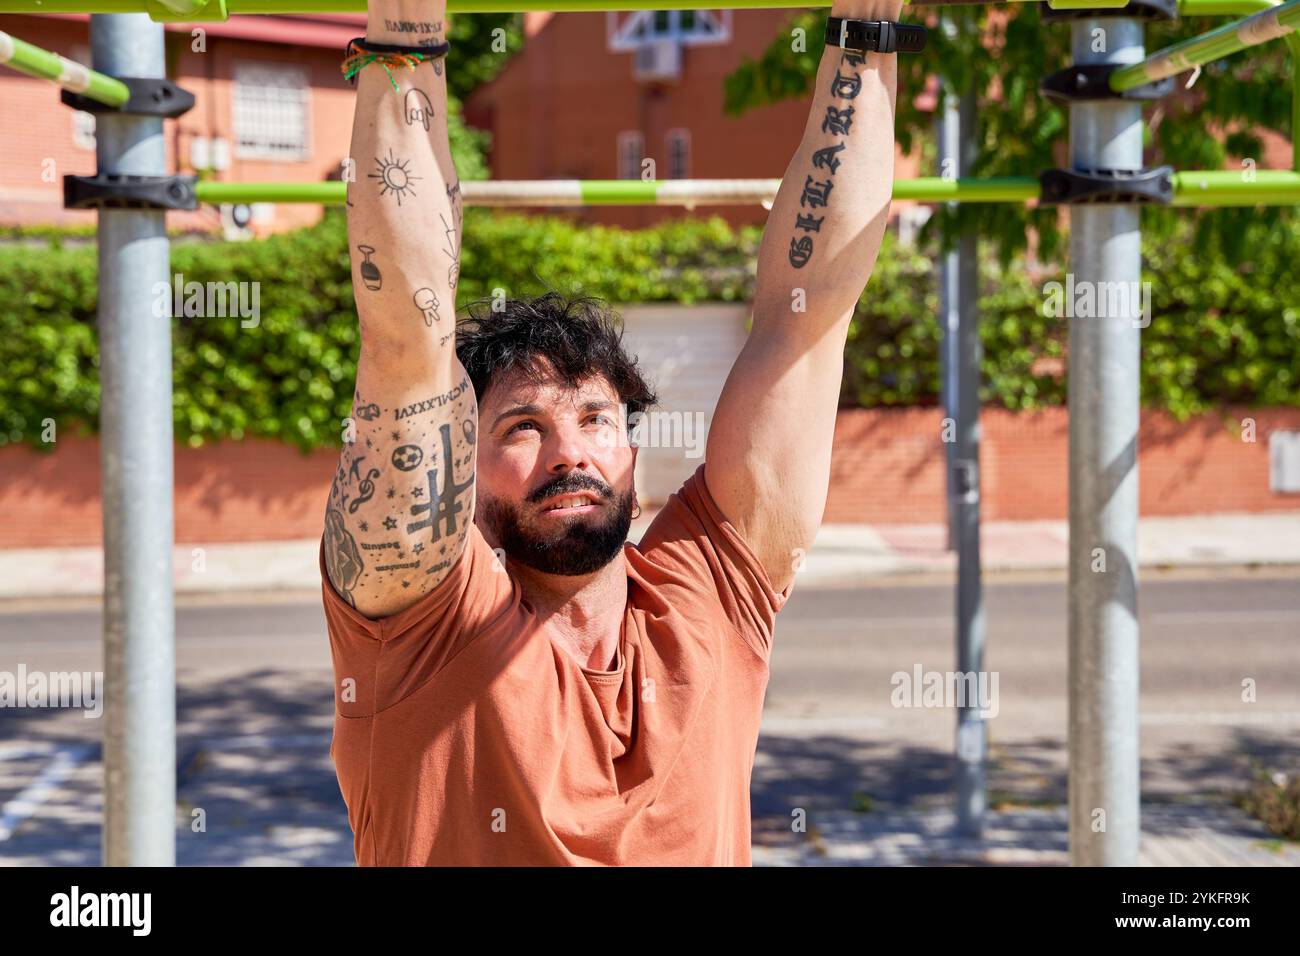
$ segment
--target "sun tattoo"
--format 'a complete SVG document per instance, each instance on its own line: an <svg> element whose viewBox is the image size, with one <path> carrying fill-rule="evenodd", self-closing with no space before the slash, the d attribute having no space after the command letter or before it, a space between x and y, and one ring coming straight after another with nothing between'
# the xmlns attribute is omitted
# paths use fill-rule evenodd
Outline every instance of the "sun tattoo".
<svg viewBox="0 0 1300 956"><path fill-rule="evenodd" d="M390 191L395 193L399 207L404 196L415 196L416 194L411 184L422 177L417 176L410 172L410 160L395 158L391 148L385 159L375 158L379 172L368 174L368 178L380 180L382 184L380 195L385 195Z"/></svg>

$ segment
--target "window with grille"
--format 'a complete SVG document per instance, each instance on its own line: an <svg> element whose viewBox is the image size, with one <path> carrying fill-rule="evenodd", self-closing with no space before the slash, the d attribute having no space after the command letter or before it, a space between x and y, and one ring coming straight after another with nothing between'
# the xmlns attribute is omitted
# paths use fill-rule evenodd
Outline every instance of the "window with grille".
<svg viewBox="0 0 1300 956"><path fill-rule="evenodd" d="M644 142L642 133L638 131L625 131L618 134L617 148L618 158L618 179L639 179L641 174L641 165L644 152Z"/></svg>
<svg viewBox="0 0 1300 956"><path fill-rule="evenodd" d="M238 158L299 161L309 158L309 88L306 71L298 68L257 64L235 64L233 115L235 154Z"/></svg>
<svg viewBox="0 0 1300 956"><path fill-rule="evenodd" d="M685 179L690 178L690 150L691 142L689 129L671 129L667 135L666 140L668 167L667 178L674 179Z"/></svg>

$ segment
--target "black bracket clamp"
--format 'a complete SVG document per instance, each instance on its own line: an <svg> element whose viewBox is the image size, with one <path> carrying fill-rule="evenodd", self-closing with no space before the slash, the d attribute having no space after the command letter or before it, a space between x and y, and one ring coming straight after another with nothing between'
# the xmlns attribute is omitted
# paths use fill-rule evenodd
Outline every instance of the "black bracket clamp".
<svg viewBox="0 0 1300 956"><path fill-rule="evenodd" d="M1127 64L1074 64L1043 79L1040 84L1040 93L1051 100L1063 103L1117 99L1136 100L1147 100L1158 99L1168 95L1174 91L1175 82L1173 77L1145 84L1123 92L1114 92L1109 85L1109 77Z"/></svg>
<svg viewBox="0 0 1300 956"><path fill-rule="evenodd" d="M1052 169L1042 172L1039 177L1041 189L1040 205L1098 204L1102 203L1169 204L1173 198L1173 167L1167 165L1148 169L1134 170L1095 170L1091 171Z"/></svg>
<svg viewBox="0 0 1300 956"><path fill-rule="evenodd" d="M1132 0L1122 8L1054 9L1046 4L1039 5L1040 18L1043 23L1081 19L1116 18L1130 18L1150 20L1178 20L1178 0Z"/></svg>
<svg viewBox="0 0 1300 956"><path fill-rule="evenodd" d="M135 209L194 210L200 207L195 192L196 177L184 175L158 176L101 173L93 176L64 176L64 209Z"/></svg>
<svg viewBox="0 0 1300 956"><path fill-rule="evenodd" d="M140 77L114 77L126 85L131 93L127 102L118 107L109 106L80 94L65 90L61 91L61 99L64 104L78 110L93 113L117 113L158 116L166 118L176 118L195 106L195 96L166 78Z"/></svg>

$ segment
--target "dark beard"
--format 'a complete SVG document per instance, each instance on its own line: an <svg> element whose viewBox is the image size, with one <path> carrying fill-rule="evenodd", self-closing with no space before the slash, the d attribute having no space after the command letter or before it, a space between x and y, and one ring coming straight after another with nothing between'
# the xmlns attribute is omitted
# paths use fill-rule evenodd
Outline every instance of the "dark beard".
<svg viewBox="0 0 1300 956"><path fill-rule="evenodd" d="M528 496L527 501L536 503L559 494L586 491L598 492L610 514L594 526L587 518L565 521L550 535L529 531L522 526L519 507L504 498L484 496L478 502L480 519L510 559L544 573L566 576L578 576L592 573L604 567L620 553L627 538L636 501L632 490L618 497L607 485L583 473L571 472L548 483Z"/></svg>

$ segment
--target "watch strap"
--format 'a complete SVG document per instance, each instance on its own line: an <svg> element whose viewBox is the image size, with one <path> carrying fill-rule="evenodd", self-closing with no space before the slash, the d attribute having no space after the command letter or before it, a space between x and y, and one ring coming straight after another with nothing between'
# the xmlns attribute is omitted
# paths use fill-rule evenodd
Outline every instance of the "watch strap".
<svg viewBox="0 0 1300 956"><path fill-rule="evenodd" d="M925 48L927 33L925 26L887 21L859 20L832 16L827 18L825 44L854 52L919 52Z"/></svg>

